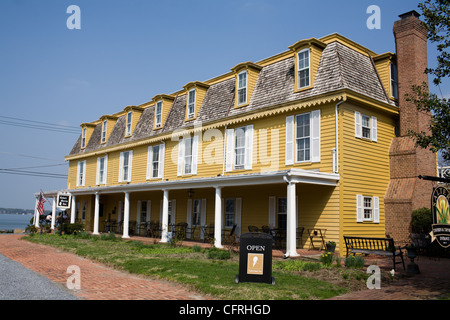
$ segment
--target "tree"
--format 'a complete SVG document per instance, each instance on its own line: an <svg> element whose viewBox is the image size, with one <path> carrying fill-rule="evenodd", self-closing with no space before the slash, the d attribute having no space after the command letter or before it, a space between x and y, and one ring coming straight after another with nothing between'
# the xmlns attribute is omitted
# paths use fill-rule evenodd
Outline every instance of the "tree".
<svg viewBox="0 0 450 320"><path fill-rule="evenodd" d="M425 83L421 85L415 85L412 89L413 93L409 95L407 99L414 102L417 108L422 111L431 112L431 116L430 133L410 131L410 133L416 140L417 145L423 148L429 148L435 153L440 151L444 159L450 161L450 99L440 98L435 94L429 93L428 87ZM437 58L437 66L434 68L427 68L424 72L434 76L433 82L437 87L442 83L442 79L450 76L450 53L448 52L450 45L450 0L428 0L419 4L428 32L427 38L431 43L436 43L439 54Z"/></svg>

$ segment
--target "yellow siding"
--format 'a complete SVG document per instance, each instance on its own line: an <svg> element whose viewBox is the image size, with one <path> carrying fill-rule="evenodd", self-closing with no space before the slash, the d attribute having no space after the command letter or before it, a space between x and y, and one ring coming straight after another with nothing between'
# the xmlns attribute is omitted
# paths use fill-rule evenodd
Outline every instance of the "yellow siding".
<svg viewBox="0 0 450 320"><path fill-rule="evenodd" d="M390 116L377 112L359 107L349 104L343 104L340 109L341 126L340 135L341 142L339 151L340 159L340 168L342 192L341 197L342 224L341 231L342 235L385 237L384 197L389 181L390 176L389 167L389 150L392 139L395 137L395 120ZM374 197L379 197L380 203L380 223L366 222L356 223L356 194ZM355 110L369 116L377 116L378 142L373 142L365 139L355 138L355 131L354 112Z"/></svg>

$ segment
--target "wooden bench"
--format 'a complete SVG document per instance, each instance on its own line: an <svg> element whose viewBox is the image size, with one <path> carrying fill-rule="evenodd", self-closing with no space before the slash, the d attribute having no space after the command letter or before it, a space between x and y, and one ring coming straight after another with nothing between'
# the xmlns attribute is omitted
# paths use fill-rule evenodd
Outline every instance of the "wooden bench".
<svg viewBox="0 0 450 320"><path fill-rule="evenodd" d="M370 254L387 256L391 256L393 260L393 269L395 270L396 264L402 263L405 270L403 255L400 247L395 247L393 238L374 238L364 237L344 236L344 239L347 251L346 257L348 257L350 253L354 255L358 253L367 255ZM400 257L401 261L396 262L396 257Z"/></svg>

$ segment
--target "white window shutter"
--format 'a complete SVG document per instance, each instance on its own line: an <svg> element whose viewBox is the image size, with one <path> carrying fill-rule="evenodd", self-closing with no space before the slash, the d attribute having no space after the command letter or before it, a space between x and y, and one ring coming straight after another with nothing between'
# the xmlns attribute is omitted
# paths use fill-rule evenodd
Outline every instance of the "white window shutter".
<svg viewBox="0 0 450 320"><path fill-rule="evenodd" d="M133 155L133 151L130 151L129 154L129 165L128 176L128 180L126 181L130 182L131 181L132 173L132 165Z"/></svg>
<svg viewBox="0 0 450 320"><path fill-rule="evenodd" d="M171 213L172 219L171 223L174 224L176 224L176 201L174 198L172 201L171 199L172 205L172 211Z"/></svg>
<svg viewBox="0 0 450 320"><path fill-rule="evenodd" d="M96 185L99 185L100 183L99 174L100 176L100 158L97 158L97 162L96 177Z"/></svg>
<svg viewBox="0 0 450 320"><path fill-rule="evenodd" d="M82 186L85 186L86 176L86 160L82 161L84 162L83 169L83 173Z"/></svg>
<svg viewBox="0 0 450 320"><path fill-rule="evenodd" d="M80 162L78 162L77 167L77 177L76 186L80 186Z"/></svg>
<svg viewBox="0 0 450 320"><path fill-rule="evenodd" d="M275 196L271 196L270 198L269 196L269 219L268 224L270 228L274 228L276 225L276 198Z"/></svg>
<svg viewBox="0 0 450 320"><path fill-rule="evenodd" d="M372 141L377 142L377 118L375 117L370 118L372 119Z"/></svg>
<svg viewBox="0 0 450 320"><path fill-rule="evenodd" d="M178 144L178 161L177 176L181 176L183 175L184 151L184 146L185 140L183 139L181 139Z"/></svg>
<svg viewBox="0 0 450 320"><path fill-rule="evenodd" d="M161 143L159 147L159 157L158 174L158 178L161 178L161 180L164 176L165 155L165 143Z"/></svg>
<svg viewBox="0 0 450 320"><path fill-rule="evenodd" d="M201 205L200 222L201 226L205 226L206 224L206 209L207 211L206 202L208 200L202 198ZM204 237L203 232L201 232L201 239L205 238Z"/></svg>
<svg viewBox="0 0 450 320"><path fill-rule="evenodd" d="M241 235L241 229L242 203L242 198L236 198L235 201L235 207L236 205L235 212L235 224L237 225L235 231L238 237L239 236Z"/></svg>
<svg viewBox="0 0 450 320"><path fill-rule="evenodd" d="M192 211L192 199L188 199L187 202L187 237L190 238L191 238L190 229L191 231Z"/></svg>
<svg viewBox="0 0 450 320"><path fill-rule="evenodd" d="M146 222L150 222L151 220L151 200L147 200L147 207L146 218Z"/></svg>
<svg viewBox="0 0 450 320"><path fill-rule="evenodd" d="M152 168L153 152L153 148L154 147L150 146L148 148L147 166L146 180L151 179L152 175Z"/></svg>
<svg viewBox="0 0 450 320"><path fill-rule="evenodd" d="M244 166L245 170L251 170L252 168L253 154L253 125L249 125L246 127L245 134L245 164Z"/></svg>
<svg viewBox="0 0 450 320"><path fill-rule="evenodd" d="M286 166L293 165L294 163L294 116L289 116L287 117L286 118L286 133L285 160L285 164Z"/></svg>
<svg viewBox="0 0 450 320"><path fill-rule="evenodd" d="M363 196L361 195L357 195L357 222L363 222Z"/></svg>
<svg viewBox="0 0 450 320"><path fill-rule="evenodd" d="M121 182L123 181L123 174L124 154L123 152L120 153L119 168L119 177L118 181Z"/></svg>
<svg viewBox="0 0 450 320"><path fill-rule="evenodd" d="M362 120L360 112L355 111L355 137L360 138L362 137Z"/></svg>
<svg viewBox="0 0 450 320"><path fill-rule="evenodd" d="M196 135L193 137L192 152L192 168L191 173L194 175L198 174L197 173L198 157L199 141L199 137L200 136Z"/></svg>
<svg viewBox="0 0 450 320"><path fill-rule="evenodd" d="M312 124L311 133L311 139L312 137L311 146L312 150L311 151L311 160L313 163L316 162L320 162L320 136L321 126L320 124L321 120L320 118L321 114L320 110L316 110L311 112L311 126Z"/></svg>
<svg viewBox="0 0 450 320"><path fill-rule="evenodd" d="M379 205L379 197L374 197L374 223L380 223Z"/></svg>
<svg viewBox="0 0 450 320"><path fill-rule="evenodd" d="M233 166L234 148L234 129L227 129L226 134L226 171L229 172L233 170Z"/></svg>
<svg viewBox="0 0 450 320"><path fill-rule="evenodd" d="M108 156L106 153L104 163L104 177L103 184L107 184L107 173L108 169L107 171L108 165Z"/></svg>

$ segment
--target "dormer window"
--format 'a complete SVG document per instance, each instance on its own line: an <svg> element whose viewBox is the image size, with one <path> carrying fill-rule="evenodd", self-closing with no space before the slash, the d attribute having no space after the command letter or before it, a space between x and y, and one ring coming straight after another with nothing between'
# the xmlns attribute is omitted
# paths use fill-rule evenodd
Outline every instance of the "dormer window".
<svg viewBox="0 0 450 320"><path fill-rule="evenodd" d="M102 130L101 139L101 143L105 143L106 141L107 125L107 120L104 120L102 124Z"/></svg>
<svg viewBox="0 0 450 320"><path fill-rule="evenodd" d="M195 114L195 107L196 91L197 90L193 89L189 91L188 98L188 105L187 109L188 113L188 119L190 119L194 118Z"/></svg>
<svg viewBox="0 0 450 320"><path fill-rule="evenodd" d="M132 121L132 113L130 110L127 114L126 132L126 136L127 136L131 135Z"/></svg>
<svg viewBox="0 0 450 320"><path fill-rule="evenodd" d="M162 117L162 107L163 103L162 101L158 101L156 105L156 121L155 126L157 127L161 127Z"/></svg>
<svg viewBox="0 0 450 320"><path fill-rule="evenodd" d="M297 58L298 56L298 89L304 88L310 86L310 50L308 49L304 49L299 52Z"/></svg>
<svg viewBox="0 0 450 320"><path fill-rule="evenodd" d="M243 71L239 73L238 77L238 81L237 100L238 98L237 105L239 106L247 103L247 71Z"/></svg>
<svg viewBox="0 0 450 320"><path fill-rule="evenodd" d="M391 87L391 97L395 99L398 99L398 76L397 67L395 64L391 63L390 65L390 69Z"/></svg>
<svg viewBox="0 0 450 320"><path fill-rule="evenodd" d="M86 146L86 128L82 128L82 135L81 144L81 148L85 148Z"/></svg>

